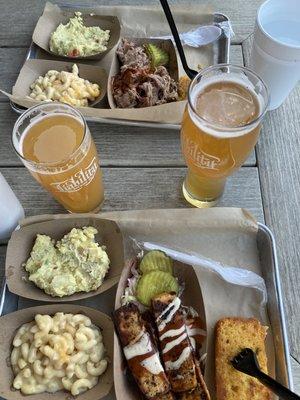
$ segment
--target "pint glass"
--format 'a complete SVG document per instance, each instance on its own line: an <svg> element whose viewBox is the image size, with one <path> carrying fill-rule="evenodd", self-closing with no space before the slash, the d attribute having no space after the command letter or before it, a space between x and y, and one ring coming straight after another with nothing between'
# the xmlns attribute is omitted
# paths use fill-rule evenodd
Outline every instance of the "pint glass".
<svg viewBox="0 0 300 400"><path fill-rule="evenodd" d="M59 202L70 212L82 213L89 212L97 212L101 207L104 197L102 178L97 151L88 127L81 113L69 105L58 103L46 103L32 107L19 117L14 127L12 137L13 145L18 155L33 177Z"/></svg>
<svg viewBox="0 0 300 400"><path fill-rule="evenodd" d="M249 69L225 64L220 64L202 70L191 83L188 95L188 103L184 113L181 131L181 142L182 150L188 169L183 185L183 193L186 200L196 207L210 207L216 204L224 190L226 178L242 165L256 144L260 129L261 121L267 109L269 100L267 88L261 79Z"/></svg>

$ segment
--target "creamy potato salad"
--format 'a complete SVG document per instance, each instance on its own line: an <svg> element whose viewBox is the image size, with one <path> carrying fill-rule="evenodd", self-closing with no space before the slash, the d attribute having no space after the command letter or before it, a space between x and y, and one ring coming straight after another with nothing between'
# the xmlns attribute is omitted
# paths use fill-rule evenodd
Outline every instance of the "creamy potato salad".
<svg viewBox="0 0 300 400"><path fill-rule="evenodd" d="M59 55L71 57L75 57L90 56L95 54L102 53L107 50L107 46L110 36L110 30L103 30L97 26L88 27L83 25L82 12L75 12L75 16L69 20L67 24L65 25L61 23L51 35L49 46L51 51Z"/></svg>
<svg viewBox="0 0 300 400"><path fill-rule="evenodd" d="M93 227L85 227L81 229L74 228L59 241L56 242L47 235L38 234L29 258L25 265L25 269L29 274L29 280L35 283L35 285L42 289L48 294L55 297L61 297L71 295L77 292L87 292L98 289L101 285L108 271L110 262L104 247L95 242L95 236L98 231Z"/></svg>

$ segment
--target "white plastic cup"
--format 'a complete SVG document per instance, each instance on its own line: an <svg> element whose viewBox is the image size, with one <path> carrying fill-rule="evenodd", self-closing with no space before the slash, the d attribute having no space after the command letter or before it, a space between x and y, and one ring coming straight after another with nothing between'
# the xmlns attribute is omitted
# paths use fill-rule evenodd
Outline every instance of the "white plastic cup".
<svg viewBox="0 0 300 400"><path fill-rule="evenodd" d="M270 98L269 111L278 108L283 102L300 79L300 0L267 0L259 9L257 14L252 51L250 62L251 68L265 81L270 93Z"/></svg>
<svg viewBox="0 0 300 400"><path fill-rule="evenodd" d="M23 208L21 204L14 193L9 185L1 173L0 174L0 243L6 242L10 237L13 230L17 227L19 222L24 216L24 212Z"/></svg>

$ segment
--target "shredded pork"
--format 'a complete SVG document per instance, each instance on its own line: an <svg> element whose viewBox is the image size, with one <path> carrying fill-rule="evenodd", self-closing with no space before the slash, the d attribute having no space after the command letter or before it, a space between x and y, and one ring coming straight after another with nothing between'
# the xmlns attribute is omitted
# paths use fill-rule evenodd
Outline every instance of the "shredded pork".
<svg viewBox="0 0 300 400"><path fill-rule="evenodd" d="M164 66L159 66L153 70L150 65L150 61L143 47L137 45L123 38L117 50L117 52L121 65L120 72L113 79L112 85L113 91L113 96L117 107L124 108L145 107L158 105L178 100L178 89L177 84Z"/></svg>

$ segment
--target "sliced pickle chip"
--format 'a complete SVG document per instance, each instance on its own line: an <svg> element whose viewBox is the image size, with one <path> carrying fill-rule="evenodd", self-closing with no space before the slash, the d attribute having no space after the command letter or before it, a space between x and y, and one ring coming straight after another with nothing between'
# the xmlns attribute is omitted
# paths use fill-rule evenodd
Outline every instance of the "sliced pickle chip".
<svg viewBox="0 0 300 400"><path fill-rule="evenodd" d="M164 252L157 250L153 250L149 252L148 252L142 259L140 263L139 268L142 274L146 274L152 271L158 270L159 271L168 272L173 275L173 262L171 258L167 256Z"/></svg>
<svg viewBox="0 0 300 400"><path fill-rule="evenodd" d="M175 277L170 274L171 273L155 270L157 271L152 271L144 275L139 279L136 290L136 296L139 301L146 306L150 306L152 298L162 293L167 292L174 292L178 293L179 286L177 281Z"/></svg>

